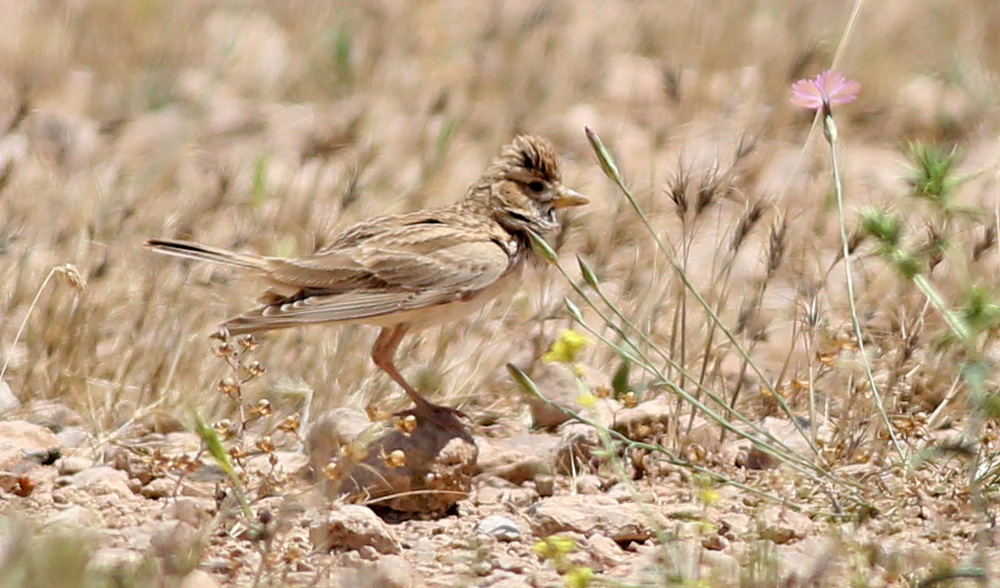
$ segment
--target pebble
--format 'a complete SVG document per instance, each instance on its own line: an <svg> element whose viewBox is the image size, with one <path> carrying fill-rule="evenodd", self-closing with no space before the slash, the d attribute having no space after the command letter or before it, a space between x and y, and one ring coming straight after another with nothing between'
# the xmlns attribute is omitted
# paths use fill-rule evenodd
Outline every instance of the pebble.
<svg viewBox="0 0 1000 588"><path fill-rule="evenodd" d="M481 520L476 527L475 531L478 533L492 536L501 541L515 541L520 539L521 533L517 523L505 517L498 515L491 515Z"/></svg>
<svg viewBox="0 0 1000 588"><path fill-rule="evenodd" d="M401 552L400 543L390 528L373 512L368 507L346 504L339 507L322 518L313 522L310 528L310 539L316 549L322 551L341 549L357 550L365 546L371 546L381 554L396 554Z"/></svg>

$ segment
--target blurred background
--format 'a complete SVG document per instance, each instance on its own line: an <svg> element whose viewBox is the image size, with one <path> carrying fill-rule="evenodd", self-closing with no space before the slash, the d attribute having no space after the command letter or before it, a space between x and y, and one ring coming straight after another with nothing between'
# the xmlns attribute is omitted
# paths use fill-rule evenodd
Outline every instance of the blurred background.
<svg viewBox="0 0 1000 588"><path fill-rule="evenodd" d="M705 287L769 373L805 369L807 355L794 329L805 300L819 300L825 336L834 342L849 324L836 257L840 242L830 204L829 154L808 113L789 104L790 83L828 68L848 26L852 4L840 1L607 0L377 1L39 0L2 0L0 12L0 361L9 362L3 379L21 403L54 399L79 411L93 428L103 430L153 412L177 416L194 403L216 418L233 406L215 392L215 381L229 373L207 338L218 322L253 304L259 286L227 269L156 257L140 246L149 237L179 238L273 255L300 255L324 245L341 228L363 218L453 202L516 132L549 136L563 157L563 178L593 200L555 240L573 276L578 253L594 267L612 298L685 364L703 365L704 318L693 317L683 331L676 310L686 296L617 190L602 174L582 132L586 124L602 135L655 227L680 252L697 284ZM906 142L918 140L961 149L962 200L994 211L1000 58L1000 4L991 0L892 0L862 4L837 68L862 84L859 99L837 110L849 214L875 201L893 205L907 190ZM520 402L502 366L511 361L530 370L558 332L571 325L564 312L565 279L551 271L526 278L526 286L465 323L428 331L404 343L398 363L433 397L478 413L516 408ZM270 373L255 393L287 399L289 409L311 393L315 409L347 405L383 412L404 406L402 395L368 360L374 329L350 327L298 329L269 336L257 354ZM885 268L873 265L860 281L865 314L887 339L903 338L905 298ZM617 366L614 352L594 345L587 360L599 382ZM58 276L42 288L53 267L71 263L88 282L80 292ZM739 372L734 353L711 352L721 386ZM782 268L768 270L769 234L785 225ZM696 211L678 213L677 195L708 198ZM910 378L935 391L932 362ZM832 376L827 389L836 390L850 375ZM996 255L988 253L983 266L995 275Z"/></svg>

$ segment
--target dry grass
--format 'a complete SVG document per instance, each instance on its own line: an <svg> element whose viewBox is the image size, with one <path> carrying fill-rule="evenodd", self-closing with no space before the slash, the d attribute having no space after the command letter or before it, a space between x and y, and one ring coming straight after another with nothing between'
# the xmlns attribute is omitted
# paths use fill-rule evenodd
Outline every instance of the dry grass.
<svg viewBox="0 0 1000 588"><path fill-rule="evenodd" d="M110 432L149 410L181 416L188 404L215 418L232 416L233 403L214 391L225 372L206 337L219 321L251 303L256 287L223 269L156 258L139 246L149 236L184 238L282 256L310 252L353 220L456 200L501 144L522 129L550 136L564 155L567 181L594 201L557 240L561 251L580 254L596 270L606 294L667 355L697 377L694 383L670 368L671 379L696 395L700 386L716 391L755 418L776 412L778 407L684 289L620 195L604 178L581 132L586 123L601 132L660 237L669 242L688 274L797 414L817 409L832 420L836 433L828 456L848 462L890 454L851 340L836 215L830 206L829 157L818 140L802 146L811 118L787 104L789 83L828 66L849 16L842 2L611 1L471 3L315 2L24 2L5 0L0 8L0 276L0 358L11 360L5 379L23 400L57 399L83 412L96 432ZM950 246L929 276L956 306L969 283L996 283L996 107L1000 5L989 0L895 1L865 4L839 67L863 84L859 101L839 111L849 219L874 202L903 212L913 246L932 245L941 225L934 209L906 200L908 168L900 146L913 139L961 147L959 201L988 212L947 225ZM561 301L572 291L565 281L547 273L466 323L427 332L405 344L401 362L437 398L477 414L515 411L522 404L502 366L509 361L529 368L555 334L570 324ZM954 399L956 353L936 346L946 327L924 299L859 243L858 302L880 390L907 443L919 449L922 423L962 418L962 401ZM271 335L256 354L269 371L266 393L286 413L298 410L300 397L281 390L313 390L313 411L349 404L385 413L402 406L402 395L368 360L373 331L350 326L299 330ZM30 305L52 267L74 264L89 282L82 295L60 280L49 285L28 317ZM596 346L586 361L611 376L620 359L612 349Z"/></svg>

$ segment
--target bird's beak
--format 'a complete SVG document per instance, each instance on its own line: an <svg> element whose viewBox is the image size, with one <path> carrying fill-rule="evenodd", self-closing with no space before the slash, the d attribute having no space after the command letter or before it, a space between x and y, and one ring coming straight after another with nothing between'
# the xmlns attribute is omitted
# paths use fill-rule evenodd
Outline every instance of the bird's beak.
<svg viewBox="0 0 1000 588"><path fill-rule="evenodd" d="M556 197L552 202L552 206L557 209L561 208L584 205L588 204L589 200L577 192L569 188L561 187Z"/></svg>

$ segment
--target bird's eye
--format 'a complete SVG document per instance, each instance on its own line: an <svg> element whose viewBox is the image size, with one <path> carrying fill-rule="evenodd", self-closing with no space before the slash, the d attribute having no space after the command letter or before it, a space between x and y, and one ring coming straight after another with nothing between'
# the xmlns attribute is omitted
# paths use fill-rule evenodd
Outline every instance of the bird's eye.
<svg viewBox="0 0 1000 588"><path fill-rule="evenodd" d="M528 187L529 189L536 193L539 193L543 191L545 187L541 181L535 181L529 182Z"/></svg>

